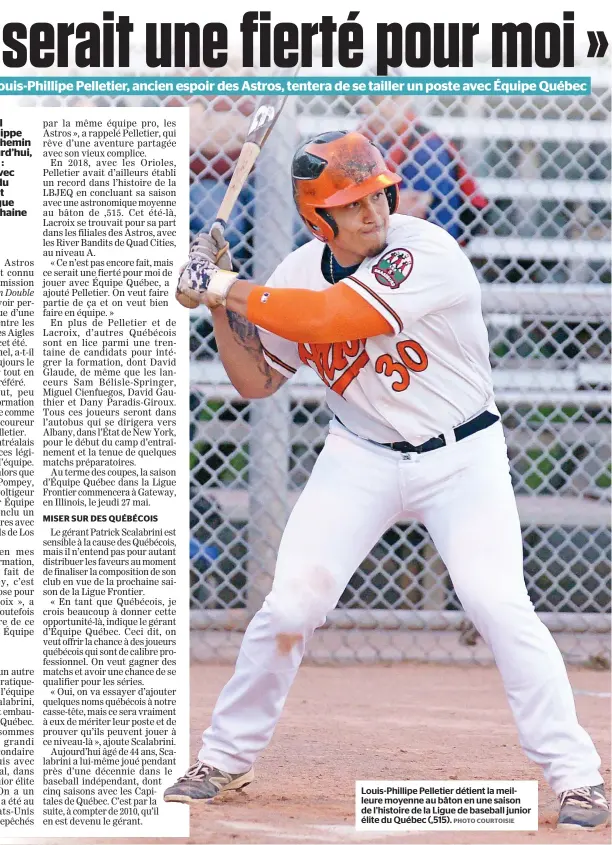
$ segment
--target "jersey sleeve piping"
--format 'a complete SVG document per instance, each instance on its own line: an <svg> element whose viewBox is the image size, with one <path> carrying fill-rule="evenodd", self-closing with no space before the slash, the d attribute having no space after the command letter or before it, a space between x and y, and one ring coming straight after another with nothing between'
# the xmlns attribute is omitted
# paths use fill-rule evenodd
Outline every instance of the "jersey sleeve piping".
<svg viewBox="0 0 612 845"><path fill-rule="evenodd" d="M262 344L263 353L268 363L284 375L289 378L297 372L297 369L284 362L279 358L267 350Z"/></svg>
<svg viewBox="0 0 612 845"><path fill-rule="evenodd" d="M400 334L403 330L403 322L399 316L387 302L374 291L359 279L354 276L348 276L348 280L353 283L350 286L354 289L375 307L386 319L394 330L395 334Z"/></svg>

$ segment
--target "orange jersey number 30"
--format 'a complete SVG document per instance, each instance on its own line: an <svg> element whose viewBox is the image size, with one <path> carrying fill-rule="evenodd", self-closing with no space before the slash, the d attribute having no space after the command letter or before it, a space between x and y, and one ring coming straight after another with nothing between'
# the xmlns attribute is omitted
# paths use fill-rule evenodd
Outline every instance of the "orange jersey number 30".
<svg viewBox="0 0 612 845"><path fill-rule="evenodd" d="M391 386L394 392L402 392L408 388L411 379L410 372L423 372L428 366L428 358L426 352L418 342L411 340L397 342L396 348L399 361L387 353L378 357L375 363L375 373L394 379Z"/></svg>

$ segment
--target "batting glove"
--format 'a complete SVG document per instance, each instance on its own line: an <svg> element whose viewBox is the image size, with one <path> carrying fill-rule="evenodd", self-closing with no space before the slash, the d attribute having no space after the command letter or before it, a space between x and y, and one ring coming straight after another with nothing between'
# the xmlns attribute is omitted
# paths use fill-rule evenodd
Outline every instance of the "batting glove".
<svg viewBox="0 0 612 845"><path fill-rule="evenodd" d="M201 232L194 241L190 249L190 260L179 270L179 282L175 295L178 302L186 308L192 309L203 303L210 308L220 304L224 304L224 296L207 295L203 286L203 276L211 277L216 269L227 271L232 271L232 263L229 251L229 245L224 236L224 231L221 224L215 222L210 233Z"/></svg>
<svg viewBox="0 0 612 845"><path fill-rule="evenodd" d="M211 308L220 305L225 305L227 294L236 277L237 273L219 268L208 258L204 256L198 256L190 260L181 270L177 290L177 298L179 302L187 307L192 308L200 304L204 304Z"/></svg>
<svg viewBox="0 0 612 845"><path fill-rule="evenodd" d="M232 271L232 262L229 250L229 245L224 236L223 228L219 223L215 223L209 233L201 232L194 241L190 249L190 259L196 259L205 258L213 262L219 269Z"/></svg>
<svg viewBox="0 0 612 845"><path fill-rule="evenodd" d="M181 269L178 286L178 290L194 299L198 299L200 294L205 293L211 278L218 270L213 260L203 254L196 254Z"/></svg>

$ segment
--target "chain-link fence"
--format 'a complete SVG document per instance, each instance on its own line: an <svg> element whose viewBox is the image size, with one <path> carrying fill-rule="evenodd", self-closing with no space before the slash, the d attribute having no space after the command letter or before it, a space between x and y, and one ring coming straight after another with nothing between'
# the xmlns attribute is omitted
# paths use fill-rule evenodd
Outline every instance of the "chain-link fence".
<svg viewBox="0 0 612 845"><path fill-rule="evenodd" d="M244 277L263 281L282 258L308 237L293 208L289 173L291 157L300 139L331 129L359 129L373 137L402 178L402 209L444 226L466 249L481 281L497 401L503 417L523 531L526 582L534 604L558 639L567 659L599 665L608 663L610 615L610 227L610 89L606 70L593 77L593 94L580 97L439 97L425 98L291 97L235 209L228 231L234 260ZM328 419L322 384L304 367L275 397L250 403L237 396L218 359L208 311L201 307L191 318L191 602L193 627L205 630L198 654L211 659L227 656L228 630L243 630L270 587L277 546L291 506L305 483L324 441ZM313 654L320 659L487 659L464 616L445 569L422 525L408 522L388 530L352 577ZM142 98L141 105L188 106L191 111L191 233L213 223L255 103L250 97ZM129 102L100 98L96 104L118 106Z"/></svg>

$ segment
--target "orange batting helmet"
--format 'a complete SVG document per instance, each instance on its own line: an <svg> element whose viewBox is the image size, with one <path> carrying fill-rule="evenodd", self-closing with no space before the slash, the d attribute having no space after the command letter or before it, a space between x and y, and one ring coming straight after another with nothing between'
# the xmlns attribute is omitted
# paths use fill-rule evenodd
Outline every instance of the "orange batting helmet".
<svg viewBox="0 0 612 845"><path fill-rule="evenodd" d="M299 146L292 163L292 175L294 199L300 215L315 237L324 241L332 240L338 233L338 228L328 209L349 204L381 189L385 190L391 214L397 210L399 199L397 184L402 178L389 170L378 148L359 132L335 131L321 134Z"/></svg>

